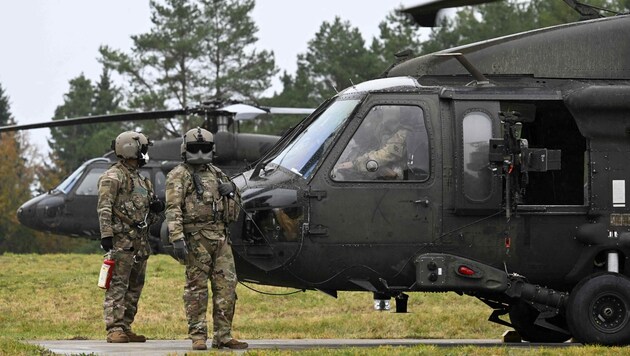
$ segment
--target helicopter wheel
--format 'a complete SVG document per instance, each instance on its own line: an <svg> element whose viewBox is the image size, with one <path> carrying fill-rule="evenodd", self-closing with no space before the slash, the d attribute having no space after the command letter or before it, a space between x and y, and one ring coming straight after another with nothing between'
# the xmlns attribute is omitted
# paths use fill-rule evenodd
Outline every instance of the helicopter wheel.
<svg viewBox="0 0 630 356"><path fill-rule="evenodd" d="M623 275L615 273L602 273L584 278L573 290L569 298L567 308L567 319L570 329L577 340L585 344L616 345L626 345L630 343L630 279Z"/></svg>
<svg viewBox="0 0 630 356"><path fill-rule="evenodd" d="M534 324L540 312L525 302L520 301L511 306L509 312L510 321L515 330L519 333L522 339L530 342L551 343L561 343L570 339L572 336L561 332L550 329Z"/></svg>

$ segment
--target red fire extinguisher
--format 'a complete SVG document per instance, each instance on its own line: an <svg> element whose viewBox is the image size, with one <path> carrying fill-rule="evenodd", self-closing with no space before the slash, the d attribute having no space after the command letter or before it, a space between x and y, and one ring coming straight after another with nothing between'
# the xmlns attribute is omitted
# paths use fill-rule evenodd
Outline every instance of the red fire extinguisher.
<svg viewBox="0 0 630 356"><path fill-rule="evenodd" d="M113 273L115 262L111 257L109 253L105 255L105 257L100 272L98 282L98 287L104 289L108 289L110 285L111 280Z"/></svg>

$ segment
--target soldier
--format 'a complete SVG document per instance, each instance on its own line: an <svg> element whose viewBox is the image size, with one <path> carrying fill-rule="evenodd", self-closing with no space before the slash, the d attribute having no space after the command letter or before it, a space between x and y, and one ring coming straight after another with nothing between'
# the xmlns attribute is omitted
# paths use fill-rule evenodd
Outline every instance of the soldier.
<svg viewBox="0 0 630 356"><path fill-rule="evenodd" d="M235 199L240 199L236 186L217 168L211 164L213 156L213 135L205 129L197 128L188 131L183 138L181 152L184 162L169 172L166 182L166 220L168 225L169 239L173 246L173 253L176 258L186 265L186 282L183 296L193 350L206 350L207 330L206 313L208 301L208 278L212 286L213 318L213 336L212 347L217 348L243 349L248 347L247 343L231 338L231 328L235 306L237 277L227 229L229 223L235 221L238 215Z"/></svg>
<svg viewBox="0 0 630 356"><path fill-rule="evenodd" d="M366 117L366 126L361 128L363 135L373 138L377 132L376 139L363 139L363 143L358 141L355 150L359 155L351 160L338 163L333 167L337 170L347 170L352 169L362 175L360 179L404 180L407 161L407 139L411 132L411 128L408 123L409 119L401 118L403 108L396 106L383 106L374 111L376 116ZM380 125L375 124L376 118L380 118Z"/></svg>
<svg viewBox="0 0 630 356"><path fill-rule="evenodd" d="M109 168L100 178L98 184L99 195L97 208L100 226L102 248L108 253L115 262L114 269L110 285L105 293L104 308L104 317L107 333L107 343L145 342L147 337L133 333L131 326L137 311L138 302L144 285L146 265L150 252L148 240L148 225L156 222L158 213L164 210L164 203L158 200L154 193L150 180L141 176L138 169L148 161L148 146L152 144L144 134L128 131L120 134L111 145L120 160Z"/></svg>

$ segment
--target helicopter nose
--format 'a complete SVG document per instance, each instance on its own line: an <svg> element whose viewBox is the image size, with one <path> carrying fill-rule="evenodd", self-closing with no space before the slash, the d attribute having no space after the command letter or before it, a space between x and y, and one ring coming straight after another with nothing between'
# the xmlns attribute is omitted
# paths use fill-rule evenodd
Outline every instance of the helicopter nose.
<svg viewBox="0 0 630 356"><path fill-rule="evenodd" d="M32 200L29 201L20 206L17 211L17 217L19 222L23 225L31 228L35 228L36 218L36 209L37 203L32 204Z"/></svg>
<svg viewBox="0 0 630 356"><path fill-rule="evenodd" d="M19 222L23 225L36 230L46 231L50 231L50 228L56 226L58 218L58 214L63 205L64 198L55 194L46 193L31 199L23 204L17 211L17 217Z"/></svg>

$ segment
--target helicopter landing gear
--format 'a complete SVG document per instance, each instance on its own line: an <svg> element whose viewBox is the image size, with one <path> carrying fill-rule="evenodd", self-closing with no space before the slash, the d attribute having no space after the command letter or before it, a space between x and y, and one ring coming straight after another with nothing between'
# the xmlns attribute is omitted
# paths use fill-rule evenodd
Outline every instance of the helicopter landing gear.
<svg viewBox="0 0 630 356"><path fill-rule="evenodd" d="M559 343L564 342L571 338L571 335L541 326L535 323L540 313L540 312L524 301L520 301L510 306L509 313L511 323L522 339L530 342L551 343ZM559 315L551 319L557 319L561 318ZM562 323L565 320L555 320Z"/></svg>
<svg viewBox="0 0 630 356"><path fill-rule="evenodd" d="M577 341L588 344L597 344L610 346L615 345L627 345L630 341L630 279L621 274L604 272L587 277L575 286L570 296L567 307L567 320L570 329Z"/></svg>
<svg viewBox="0 0 630 356"><path fill-rule="evenodd" d="M387 311L391 309L391 305L390 301L391 297L389 294L379 293L374 292L374 309L378 311ZM396 313L407 313L407 304L409 296L404 293L400 293L394 296L395 304L395 309Z"/></svg>

